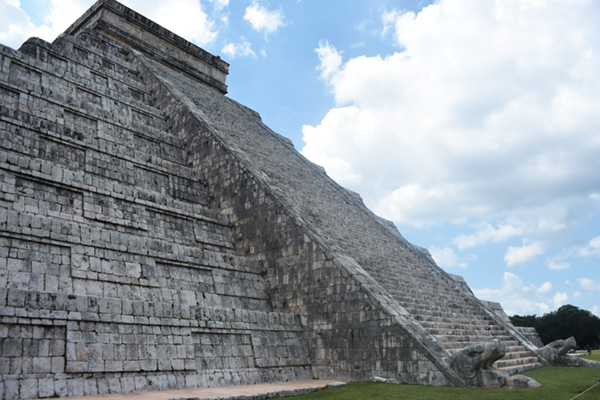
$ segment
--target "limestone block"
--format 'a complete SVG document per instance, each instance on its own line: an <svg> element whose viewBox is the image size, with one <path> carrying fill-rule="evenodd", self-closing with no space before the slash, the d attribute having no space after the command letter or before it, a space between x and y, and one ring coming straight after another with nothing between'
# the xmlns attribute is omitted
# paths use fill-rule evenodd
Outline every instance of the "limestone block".
<svg viewBox="0 0 600 400"><path fill-rule="evenodd" d="M19 384L20 388L20 393L19 391L20 398L34 398L38 397L38 380L34 378L26 378L20 380Z"/></svg>
<svg viewBox="0 0 600 400"><path fill-rule="evenodd" d="M31 372L38 374L50 373L52 370L51 358L49 357L33 357L32 362L33 367L33 371Z"/></svg>
<svg viewBox="0 0 600 400"><path fill-rule="evenodd" d="M121 378L121 387L124 393L132 392L136 391L135 381L133 377L126 376Z"/></svg>
<svg viewBox="0 0 600 400"><path fill-rule="evenodd" d="M60 374L65 372L65 358L63 357L52 357L51 362L51 372L54 374Z"/></svg>
<svg viewBox="0 0 600 400"><path fill-rule="evenodd" d="M41 378L43 379L39 379L38 387L39 393L39 397L50 397L55 395L54 379L52 378Z"/></svg>
<svg viewBox="0 0 600 400"><path fill-rule="evenodd" d="M20 383L18 379L9 379L11 378L3 380L4 386L4 398L8 400L9 399L18 399L19 397L19 393Z"/></svg>
<svg viewBox="0 0 600 400"><path fill-rule="evenodd" d="M83 389L84 391L84 395L94 395L98 394L98 385L96 380L94 379L85 379L84 381L84 385Z"/></svg>

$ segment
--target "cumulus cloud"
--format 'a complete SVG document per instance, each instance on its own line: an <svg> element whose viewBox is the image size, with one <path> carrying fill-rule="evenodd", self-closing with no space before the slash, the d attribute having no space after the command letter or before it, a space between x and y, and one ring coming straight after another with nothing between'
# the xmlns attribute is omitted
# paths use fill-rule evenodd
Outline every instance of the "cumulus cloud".
<svg viewBox="0 0 600 400"><path fill-rule="evenodd" d="M556 270L554 271L561 270L565 270L570 268L570 264L567 262L560 262L550 261L548 264L548 268L551 270Z"/></svg>
<svg viewBox="0 0 600 400"><path fill-rule="evenodd" d="M244 40L243 42L238 44L230 43L226 44L221 51L223 54L228 56L232 58L240 57L249 57L256 58L257 56L253 50L250 42Z"/></svg>
<svg viewBox="0 0 600 400"><path fill-rule="evenodd" d="M229 0L210 0L210 2L214 4L215 9L219 11L225 9L229 4Z"/></svg>
<svg viewBox="0 0 600 400"><path fill-rule="evenodd" d="M342 64L342 59L341 54L337 51L335 47L330 45L328 41L322 41L319 46L315 51L318 55L319 59L319 66L316 68L320 71L322 79L328 79L335 73L336 73ZM310 127L305 127L306 129L310 129Z"/></svg>
<svg viewBox="0 0 600 400"><path fill-rule="evenodd" d="M545 282L544 284L537 289L537 293L541 293L540 294L548 292L553 288L553 285L549 282Z"/></svg>
<svg viewBox="0 0 600 400"><path fill-rule="evenodd" d="M595 282L594 280L587 278L578 278L577 280L580 285L582 289L590 291L600 291L600 282Z"/></svg>
<svg viewBox="0 0 600 400"><path fill-rule="evenodd" d="M14 0L6 0L0 2L0 24L3 28L0 34L0 41L14 48L18 48L24 41L30 37L39 37L47 41L52 41L61 33L87 9L94 2L89 0L53 0L43 1L37 6L47 10L45 19L36 25L31 18L21 7L20 1Z"/></svg>
<svg viewBox="0 0 600 400"><path fill-rule="evenodd" d="M0 1L0 21L2 26L8 26L9 29L3 29L0 38L2 42L12 46L17 47L29 37L36 36L48 41L52 41L63 32L93 4L94 0L40 0L37 7L43 7L46 11L44 20L36 25L22 8L20 2L15 0ZM214 24L203 10L200 2L193 0L121 0L124 4L179 35L200 45L205 45L214 41L217 35Z"/></svg>
<svg viewBox="0 0 600 400"><path fill-rule="evenodd" d="M124 0L123 3L151 19L161 25L186 39L191 41L201 46L207 45L215 40L217 36L217 32L215 22L210 19L202 7L201 2L194 0Z"/></svg>
<svg viewBox="0 0 600 400"><path fill-rule="evenodd" d="M433 246L428 249L431 255L437 264L441 267L446 269L465 268L468 266L468 263L460 258L454 251L454 250L448 247L440 248Z"/></svg>
<svg viewBox="0 0 600 400"><path fill-rule="evenodd" d="M511 225L505 225L495 228L490 224L486 224L488 225L474 234L465 235L461 235L454 239L454 242L457 246L461 250L487 243L488 241L499 242L504 241L512 237L523 233L522 229L517 228Z"/></svg>
<svg viewBox="0 0 600 400"><path fill-rule="evenodd" d="M583 257L600 256L600 236L599 236L590 240L587 246L584 247L579 250L579 256Z"/></svg>
<svg viewBox="0 0 600 400"><path fill-rule="evenodd" d="M557 292L553 297L553 302L554 308L558 308L564 305L568 302L569 297L567 293L563 293Z"/></svg>
<svg viewBox="0 0 600 400"><path fill-rule="evenodd" d="M255 0L251 5L247 7L245 11L244 20L248 21L255 30L268 34L276 32L280 27L284 26L284 14L282 10L270 10L260 4Z"/></svg>
<svg viewBox="0 0 600 400"><path fill-rule="evenodd" d="M589 196L600 186L600 142L596 139L600 125L600 54L598 50L600 8L593 2L564 3L558 0L530 3L501 0L493 2L440 0L417 13L389 12L383 17L388 29L393 29L398 51L387 56L357 57L344 61L333 45L322 43L317 50L321 75L331 87L336 104L316 126L305 126L303 155L324 166L333 178L363 195L368 205L380 214L401 224L420 225L442 221L455 222L477 217L531 215L528 229L549 232L563 231L582 203L595 201ZM522 225L495 225L456 240L464 248L521 234ZM343 168L327 168L333 164L344 164Z"/></svg>
<svg viewBox="0 0 600 400"><path fill-rule="evenodd" d="M404 13L395 9L390 11L385 11L382 15L381 19L383 24L382 37L384 37L390 30L394 30L394 26L399 17Z"/></svg>
<svg viewBox="0 0 600 400"><path fill-rule="evenodd" d="M505 272L503 278L502 284L500 289L473 289L473 291L478 298L485 300L500 302L508 315L526 315L535 314L542 315L550 311L554 306L555 302L553 298L549 299L542 296L547 293L548 281L538 288L534 285L525 285L522 279L514 273L509 272Z"/></svg>
<svg viewBox="0 0 600 400"><path fill-rule="evenodd" d="M542 242L531 242L533 243L524 244L520 247L516 247L510 246L507 251L505 255L504 259L508 267L523 264L527 262L533 258L538 255L544 254L544 248Z"/></svg>
<svg viewBox="0 0 600 400"><path fill-rule="evenodd" d="M2 1L0 4L0 25L5 27L0 34L0 42L5 44L14 48L18 48L23 41L35 30L35 26L27 14L20 7L20 3L17 1Z"/></svg>

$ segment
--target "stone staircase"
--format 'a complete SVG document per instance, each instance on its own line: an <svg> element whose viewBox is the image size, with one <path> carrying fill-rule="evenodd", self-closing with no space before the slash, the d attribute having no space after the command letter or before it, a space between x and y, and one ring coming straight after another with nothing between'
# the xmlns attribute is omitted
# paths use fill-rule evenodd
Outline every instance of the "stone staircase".
<svg viewBox="0 0 600 400"><path fill-rule="evenodd" d="M471 299L452 285L450 281L444 282L444 276L440 274L440 278L433 285L430 277L425 284L419 286L418 292L415 288L402 287L394 293L408 312L431 334L436 337L451 354L459 351L470 345L493 340L497 340L505 344L507 349L506 355L494 364L496 368L503 370L510 374L520 373L541 367L536 355L518 342L506 329L494 320L478 305Z"/></svg>
<svg viewBox="0 0 600 400"><path fill-rule="evenodd" d="M413 246L365 207L356 195L334 184L327 176L316 173L315 167L290 149L291 145L284 138L267 136L265 127L257 114L224 97L213 96L208 88L156 64L153 68L162 76L181 91L205 115L219 115L209 123L218 130L221 140L241 153L252 155L251 166L267 177L275 192L285 194L285 201L300 212L307 226L315 227L329 240L354 259L373 278L384 288L451 352L482 341L497 339L505 343L512 350L505 359L512 359L511 363L533 368L538 367L530 353L526 354L524 346L520 350L511 334L489 316L471 297L458 290L456 283ZM454 334L434 329L464 329ZM523 370L519 367L507 371ZM509 368L505 363L501 368Z"/></svg>

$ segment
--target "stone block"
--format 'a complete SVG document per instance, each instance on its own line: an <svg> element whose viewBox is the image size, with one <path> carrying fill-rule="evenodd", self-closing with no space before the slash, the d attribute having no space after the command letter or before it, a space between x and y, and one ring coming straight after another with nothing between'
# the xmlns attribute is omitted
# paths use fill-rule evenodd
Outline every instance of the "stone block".
<svg viewBox="0 0 600 400"><path fill-rule="evenodd" d="M41 374L50 373L52 370L51 358L49 357L33 357L32 366L33 366L33 370L32 372L36 374Z"/></svg>
<svg viewBox="0 0 600 400"><path fill-rule="evenodd" d="M43 379L39 379L38 387L39 393L39 397L50 397L55 396L56 393L54 383L54 379L52 378L41 378Z"/></svg>
<svg viewBox="0 0 600 400"><path fill-rule="evenodd" d="M121 382L119 378L108 378L109 393L120 393L124 392L122 389Z"/></svg>
<svg viewBox="0 0 600 400"><path fill-rule="evenodd" d="M91 395L97 395L98 393L98 382L94 379L85 379L84 382L84 386L83 391L84 389L84 395L88 396Z"/></svg>
<svg viewBox="0 0 600 400"><path fill-rule="evenodd" d="M34 378L26 378L19 381L20 390L19 392L20 398L28 399L29 398L38 398L38 380Z"/></svg>
<svg viewBox="0 0 600 400"><path fill-rule="evenodd" d="M3 382L4 389L3 394L4 392L4 399L10 400L19 398L19 381L16 379L5 379Z"/></svg>
<svg viewBox="0 0 600 400"><path fill-rule="evenodd" d="M135 390L138 391L144 391L149 390L148 379L144 376L138 375L134 377L135 385Z"/></svg>
<svg viewBox="0 0 600 400"><path fill-rule="evenodd" d="M71 373L79 373L88 372L89 370L89 366L88 362L84 361L67 361L66 366L66 372Z"/></svg>

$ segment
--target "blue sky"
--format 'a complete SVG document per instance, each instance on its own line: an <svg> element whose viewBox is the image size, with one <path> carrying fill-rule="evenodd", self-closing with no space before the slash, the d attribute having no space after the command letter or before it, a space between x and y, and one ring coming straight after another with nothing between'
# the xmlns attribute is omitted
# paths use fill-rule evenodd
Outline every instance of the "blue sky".
<svg viewBox="0 0 600 400"><path fill-rule="evenodd" d="M509 314L543 314L570 303L600 315L600 46L600 3L592 0L457 0L445 1L249 0L127 0L123 3L231 63L228 96L259 112L269 127L292 140L299 151L326 169L340 184L360 193L371 210L395 222L408 241L428 249L443 269L463 276L480 298L501 302ZM94 2L88 0L0 0L0 42L16 48L30 35L51 41Z"/></svg>

